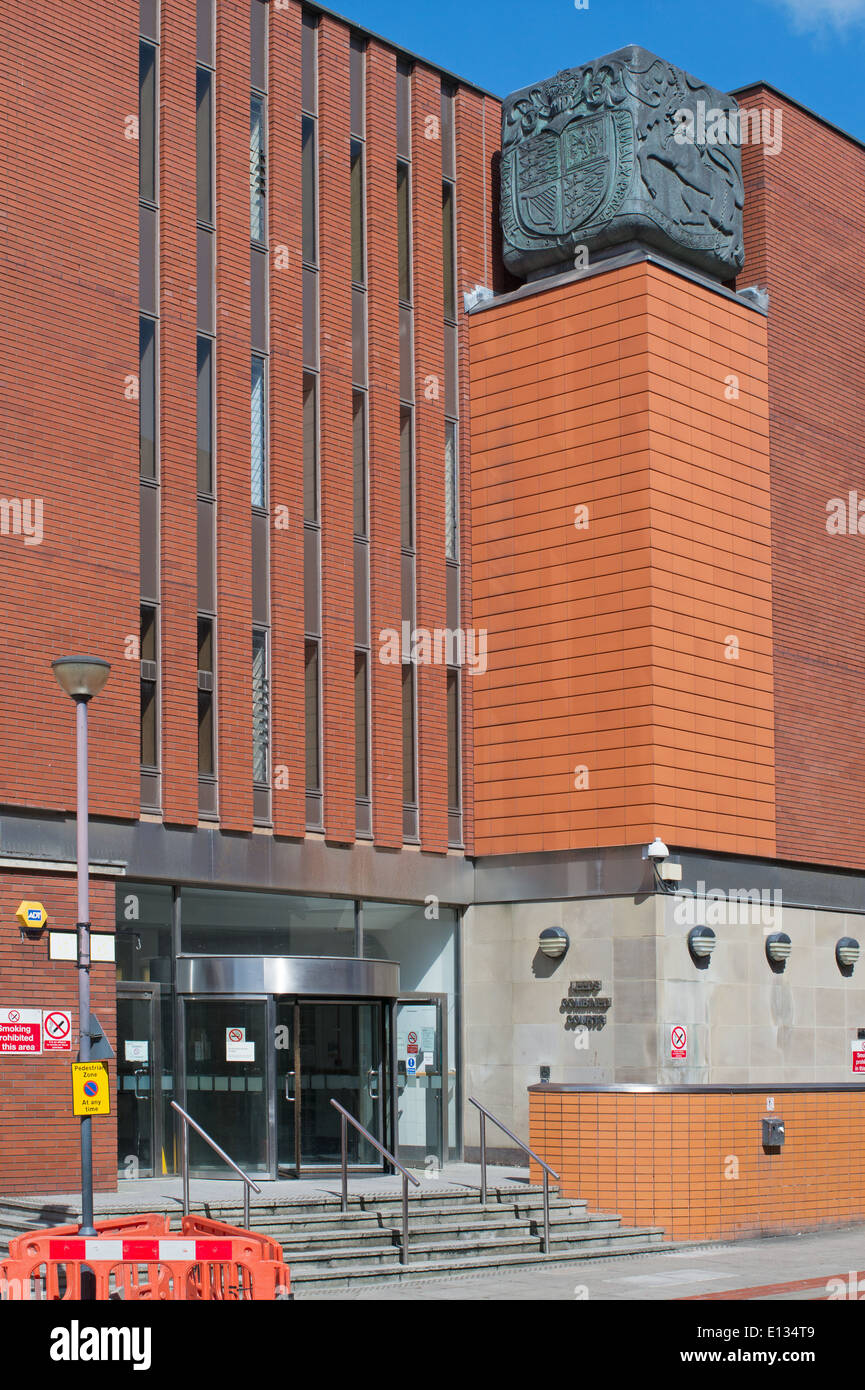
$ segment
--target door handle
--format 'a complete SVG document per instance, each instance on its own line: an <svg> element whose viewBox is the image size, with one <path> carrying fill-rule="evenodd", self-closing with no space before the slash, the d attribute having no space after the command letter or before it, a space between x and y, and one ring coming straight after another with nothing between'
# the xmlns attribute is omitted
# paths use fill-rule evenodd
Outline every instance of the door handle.
<svg viewBox="0 0 865 1390"><path fill-rule="evenodd" d="M375 1101L379 1099L379 1089L373 1090L373 1080L379 1081L379 1073L377 1068L371 1068L368 1070L367 1087L368 1093L371 1100Z"/></svg>
<svg viewBox="0 0 865 1390"><path fill-rule="evenodd" d="M295 1071L291 1071L287 1072L285 1080L285 1099L292 1102L295 1098L295 1091L289 1092L290 1079L295 1077Z"/></svg>

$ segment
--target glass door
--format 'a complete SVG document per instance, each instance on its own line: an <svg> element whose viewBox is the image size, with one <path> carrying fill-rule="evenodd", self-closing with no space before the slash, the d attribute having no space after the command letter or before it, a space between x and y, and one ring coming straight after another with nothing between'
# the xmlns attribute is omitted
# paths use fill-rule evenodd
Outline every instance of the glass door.
<svg viewBox="0 0 865 1390"><path fill-rule="evenodd" d="M156 1176L162 1172L164 1161L161 1118L160 991L158 984L124 984L117 993L117 1112L118 1176L124 1178Z"/></svg>
<svg viewBox="0 0 865 1390"><path fill-rule="evenodd" d="M436 1173L441 1168L446 1150L447 1120L444 1081L448 1075L447 1038L443 1025L445 996L403 997L398 1003L396 1028L397 1052L398 1157Z"/></svg>
<svg viewBox="0 0 865 1390"><path fill-rule="evenodd" d="M267 1024L267 1002L262 999L184 998L185 1109L246 1173L269 1173L268 1054L266 1046ZM203 1140L190 1129L190 1172L223 1177L229 1170Z"/></svg>
<svg viewBox="0 0 865 1390"><path fill-rule="evenodd" d="M339 1168L340 1162L340 1115L330 1103L334 1098L380 1142L387 1145L388 1069L386 1058L385 1009L379 1002L277 1000L275 1033L278 1160L280 1173ZM375 1148L349 1124L347 1137L348 1161L353 1168L381 1170L384 1163Z"/></svg>

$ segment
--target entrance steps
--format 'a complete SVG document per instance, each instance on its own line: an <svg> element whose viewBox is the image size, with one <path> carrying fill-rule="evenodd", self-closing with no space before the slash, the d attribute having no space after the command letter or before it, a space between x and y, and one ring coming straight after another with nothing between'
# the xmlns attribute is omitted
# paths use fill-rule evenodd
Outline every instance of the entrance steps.
<svg viewBox="0 0 865 1390"><path fill-rule="evenodd" d="M478 1189L426 1191L409 1198L409 1264L400 1264L402 1208L400 1191L349 1194L347 1213L340 1212L338 1196L329 1194L257 1199L251 1213L251 1228L279 1240L291 1272L292 1292L299 1297L356 1286L519 1268L552 1262L578 1264L591 1259L662 1251L673 1247L659 1227L625 1227L616 1213L589 1212L586 1201L559 1197L553 1188L550 1197L551 1255L542 1255L543 1196L541 1187L511 1184L503 1187L488 1186L486 1204L480 1202ZM13 1234L76 1219L74 1210L49 1204L45 1199L0 1199L0 1248ZM242 1206L236 1199L192 1204L212 1218L242 1225ZM154 1206L140 1202L125 1209L140 1212ZM176 1202L166 1202L158 1208L177 1213ZM112 1202L111 1215L122 1215L122 1209Z"/></svg>

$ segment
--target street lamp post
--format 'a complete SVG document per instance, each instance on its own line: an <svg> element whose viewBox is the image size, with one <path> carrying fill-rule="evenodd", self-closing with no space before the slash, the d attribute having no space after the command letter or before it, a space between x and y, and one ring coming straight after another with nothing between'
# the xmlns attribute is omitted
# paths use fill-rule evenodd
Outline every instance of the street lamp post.
<svg viewBox="0 0 865 1390"><path fill-rule="evenodd" d="M111 666L100 658L77 655L58 658L50 664L62 689L76 702L77 821L77 954L79 1033L79 1061L90 1061L90 936L89 879L87 704L106 684ZM81 1116L80 1136L82 1204L80 1235L95 1237L93 1197L92 1133L90 1116Z"/></svg>

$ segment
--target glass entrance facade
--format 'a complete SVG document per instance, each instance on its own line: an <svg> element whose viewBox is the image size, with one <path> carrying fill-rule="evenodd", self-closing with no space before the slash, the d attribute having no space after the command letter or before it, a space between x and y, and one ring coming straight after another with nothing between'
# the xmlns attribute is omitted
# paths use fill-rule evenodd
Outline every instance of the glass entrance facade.
<svg viewBox="0 0 865 1390"><path fill-rule="evenodd" d="M457 1112L458 1067L457 910L440 907L431 921L422 906L125 883L118 885L118 1173L124 1177L179 1172L176 1119L168 1104L175 1097L242 1168L263 1178L337 1169L340 1162L340 1114L330 1102L336 1099L379 1143L425 1168L458 1156ZM316 962L315 994L250 983L244 967L304 962ZM385 961L402 994L363 998L344 995L346 973L368 970ZM370 1172L383 1167L379 1153L352 1126L348 1126L348 1159L353 1169ZM231 985L196 991L194 966L237 961L239 973ZM190 1131L190 1160L192 1172L216 1177L224 1167L204 1142ZM419 1033L421 1054L409 1052L408 1034Z"/></svg>

